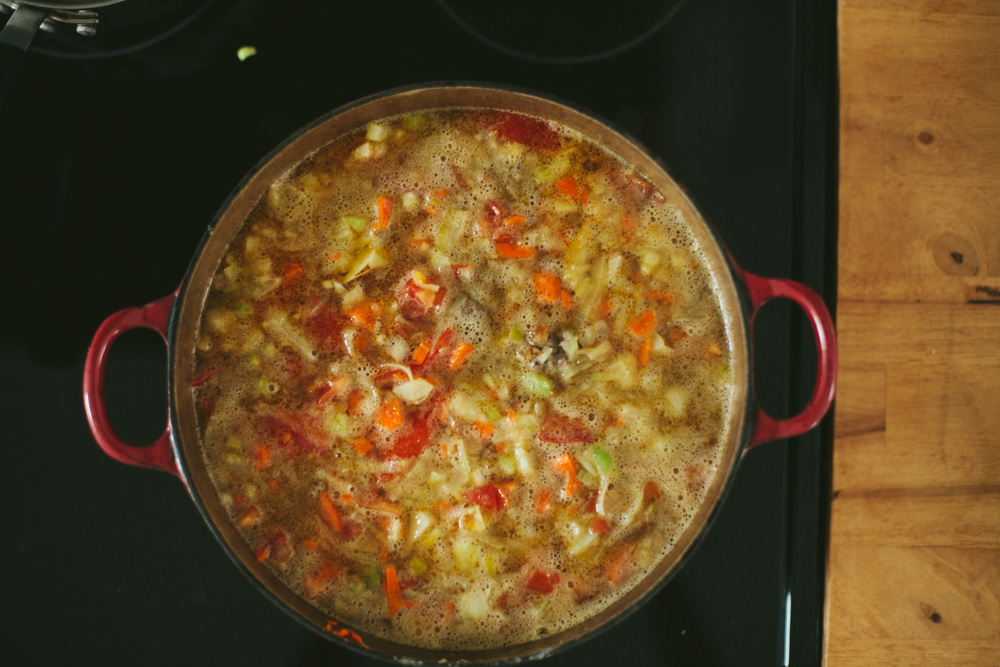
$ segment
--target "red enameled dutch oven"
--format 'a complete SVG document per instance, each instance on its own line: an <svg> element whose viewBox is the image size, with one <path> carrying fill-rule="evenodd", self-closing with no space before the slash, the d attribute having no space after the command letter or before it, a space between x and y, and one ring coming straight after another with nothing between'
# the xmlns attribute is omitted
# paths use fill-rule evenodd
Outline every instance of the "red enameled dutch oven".
<svg viewBox="0 0 1000 667"><path fill-rule="evenodd" d="M741 270L689 200L661 166L644 148L583 111L532 93L471 85L434 85L390 91L335 110L289 138L253 170L220 209L177 292L144 306L124 310L110 316L99 328L90 347L84 371L84 403L93 434L105 453L124 463L166 471L181 478L209 526L234 561L269 598L303 624L330 639L373 656L411 662L490 662L539 658L582 641L619 620L658 590L688 555L711 521L733 479L742 455L762 442L800 435L816 426L832 402L838 356L833 321L821 298L808 287L792 281L759 277ZM435 651L395 643L351 629L328 617L294 593L259 562L232 525L212 485L202 457L191 388L196 333L211 280L231 240L271 183L314 151L345 133L381 117L443 107L489 108L522 113L559 122L600 143L632 165L680 210L700 245L715 276L729 338L734 384L728 429L719 470L706 493L704 502L674 549L638 585L598 615L564 631L530 642L504 648L474 651ZM787 419L772 419L756 404L752 384L752 321L763 304L774 298L790 299L805 310L814 334L818 360L815 388L802 413ZM104 403L103 380L108 349L120 334L137 327L151 328L165 338L168 354L168 425L163 435L150 447L134 447L120 440L111 429Z"/></svg>

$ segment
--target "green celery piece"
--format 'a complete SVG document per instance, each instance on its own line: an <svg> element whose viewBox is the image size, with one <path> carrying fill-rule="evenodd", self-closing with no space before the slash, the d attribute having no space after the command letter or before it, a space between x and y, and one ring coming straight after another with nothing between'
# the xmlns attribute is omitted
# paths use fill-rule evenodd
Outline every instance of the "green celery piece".
<svg viewBox="0 0 1000 667"><path fill-rule="evenodd" d="M524 384L529 391L537 396L545 398L553 396L553 388L551 380L546 377L536 373L529 372L524 375Z"/></svg>
<svg viewBox="0 0 1000 667"><path fill-rule="evenodd" d="M612 454L607 450L597 443L591 447L591 453L598 469L601 474L606 474L614 467L614 460Z"/></svg>
<svg viewBox="0 0 1000 667"><path fill-rule="evenodd" d="M343 220L355 233L362 233L368 224L364 218L356 217L344 217Z"/></svg>
<svg viewBox="0 0 1000 667"><path fill-rule="evenodd" d="M425 120L424 117L418 114L408 115L403 121L403 124L406 129L413 131L419 130L423 125Z"/></svg>

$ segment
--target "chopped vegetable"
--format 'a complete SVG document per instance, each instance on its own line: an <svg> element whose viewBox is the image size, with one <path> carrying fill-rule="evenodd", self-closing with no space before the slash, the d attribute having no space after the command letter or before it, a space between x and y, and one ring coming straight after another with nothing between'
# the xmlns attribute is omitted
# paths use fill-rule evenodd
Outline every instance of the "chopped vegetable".
<svg viewBox="0 0 1000 667"><path fill-rule="evenodd" d="M385 590L387 597L390 616L394 616L400 608L409 608L415 606L414 602L405 600L402 595L399 585L395 567L389 566L385 570Z"/></svg>
<svg viewBox="0 0 1000 667"><path fill-rule="evenodd" d="M475 346L470 344L460 344L455 350L450 360L449 368L454 371L459 369L466 361L475 349Z"/></svg>
<svg viewBox="0 0 1000 667"><path fill-rule="evenodd" d="M535 289L536 298L543 303L552 303L560 300L561 282L558 276L546 273L535 273L532 277Z"/></svg>
<svg viewBox="0 0 1000 667"><path fill-rule="evenodd" d="M653 332L656 325L656 318L655 313L651 310L646 310L635 319L629 323L629 329L635 336L642 337L646 336Z"/></svg>
<svg viewBox="0 0 1000 667"><path fill-rule="evenodd" d="M535 249L530 246L520 246L504 242L497 242L496 247L497 255L502 258L509 259L528 259L533 257L535 253Z"/></svg>
<svg viewBox="0 0 1000 667"><path fill-rule="evenodd" d="M376 202L376 211L377 219L372 228L376 230L383 230L387 228L391 217L394 202L391 197L384 195L378 195Z"/></svg>
<svg viewBox="0 0 1000 667"><path fill-rule="evenodd" d="M576 476L576 469L573 457L569 454L564 454L553 461L552 468L556 471L565 474L567 478L565 487L562 492L564 498L572 496L582 489L583 485L579 482Z"/></svg>
<svg viewBox="0 0 1000 667"><path fill-rule="evenodd" d="M553 592L556 586L560 581L560 577L558 573L554 572L548 572L540 570L536 570L530 578L526 585L528 589L547 595Z"/></svg>
<svg viewBox="0 0 1000 667"><path fill-rule="evenodd" d="M544 398L551 397L553 393L553 388L551 380L537 373L530 372L525 374L524 379L525 388L533 395Z"/></svg>
<svg viewBox="0 0 1000 667"><path fill-rule="evenodd" d="M394 398L382 404L381 408L376 414L376 420L381 427L387 430L391 430L397 428L403 424L403 416L401 407L399 401Z"/></svg>

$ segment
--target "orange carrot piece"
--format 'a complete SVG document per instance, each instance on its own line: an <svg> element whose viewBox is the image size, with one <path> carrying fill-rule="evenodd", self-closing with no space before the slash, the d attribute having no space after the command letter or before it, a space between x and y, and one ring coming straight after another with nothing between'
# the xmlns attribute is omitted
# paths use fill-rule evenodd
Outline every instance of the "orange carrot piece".
<svg viewBox="0 0 1000 667"><path fill-rule="evenodd" d="M661 302L666 305L670 305L676 297L677 293L673 291L649 291L642 294L645 298Z"/></svg>
<svg viewBox="0 0 1000 667"><path fill-rule="evenodd" d="M611 528L610 524L604 519L599 517L594 519L589 528L589 532L593 534L600 534L609 531Z"/></svg>
<svg viewBox="0 0 1000 667"><path fill-rule="evenodd" d="M258 445L256 452L256 466L258 470L262 470L267 467L271 459L270 447L265 442Z"/></svg>
<svg viewBox="0 0 1000 667"><path fill-rule="evenodd" d="M304 270L304 266L301 264L294 264L287 267L284 272L283 276L286 281L294 280L303 274Z"/></svg>
<svg viewBox="0 0 1000 667"><path fill-rule="evenodd" d="M384 195L379 195L376 201L377 217L377 221L372 228L381 230L387 228L393 207L394 201L391 197Z"/></svg>
<svg viewBox="0 0 1000 667"><path fill-rule="evenodd" d="M551 505L550 494L548 490L543 490L538 493L534 507L534 512L537 514L546 514L550 509Z"/></svg>
<svg viewBox="0 0 1000 667"><path fill-rule="evenodd" d="M264 547L260 548L255 551L255 555L258 562L262 562L267 559L270 554L270 545L265 545Z"/></svg>
<svg viewBox="0 0 1000 667"><path fill-rule="evenodd" d="M416 606L414 602L405 600L402 596L395 567L391 566L385 567L385 591L387 596L390 615L394 616L399 609L403 607L411 607Z"/></svg>
<svg viewBox="0 0 1000 667"><path fill-rule="evenodd" d="M534 284L536 299L543 303L552 303L560 300L561 282L559 277L552 274L544 273L533 273L532 280Z"/></svg>
<svg viewBox="0 0 1000 667"><path fill-rule="evenodd" d="M643 337L652 333L656 325L656 318L655 313L651 310L646 310L633 320L628 325L630 331L638 337Z"/></svg>
<svg viewBox="0 0 1000 667"><path fill-rule="evenodd" d="M362 403L364 399L364 394L359 390L355 389L348 395L347 404L348 413L353 416L359 412Z"/></svg>
<svg viewBox="0 0 1000 667"><path fill-rule="evenodd" d="M518 246L514 244L499 242L495 244L498 256L507 259L525 259L533 257L535 252L534 248L530 246Z"/></svg>
<svg viewBox="0 0 1000 667"><path fill-rule="evenodd" d="M565 196L574 199L578 199L580 196L579 186L575 178L569 176L558 178L554 183L554 184L559 192Z"/></svg>
<svg viewBox="0 0 1000 667"><path fill-rule="evenodd" d="M622 221L622 230L627 233L635 232L638 228L638 223L634 216L628 215L624 215Z"/></svg>
<svg viewBox="0 0 1000 667"><path fill-rule="evenodd" d="M370 331L374 328L374 323L381 313L381 305L376 301L373 300L369 301L364 301L354 306L348 310L349 317L362 327Z"/></svg>
<svg viewBox="0 0 1000 667"><path fill-rule="evenodd" d="M599 304L596 313L596 318L599 320L604 318L613 311L615 304L614 300L610 299L606 299Z"/></svg>
<svg viewBox="0 0 1000 667"><path fill-rule="evenodd" d="M458 346L453 353L449 366L450 370L458 370L466 361L475 349L474 345L465 343Z"/></svg>
<svg viewBox="0 0 1000 667"><path fill-rule="evenodd" d="M511 216L506 218L504 222L506 225L519 226L523 226L526 220L525 216L519 215Z"/></svg>
<svg viewBox="0 0 1000 667"><path fill-rule="evenodd" d="M306 548L310 550L314 551L318 550L318 545L316 541L312 540L303 540L302 544Z"/></svg>
<svg viewBox="0 0 1000 667"><path fill-rule="evenodd" d="M477 430L478 434L481 439L485 439L491 436L494 431L494 427L492 423L482 420L474 422Z"/></svg>
<svg viewBox="0 0 1000 667"><path fill-rule="evenodd" d="M320 494L320 514L323 521L336 531L341 531L343 524L342 517L328 494L324 490Z"/></svg>
<svg viewBox="0 0 1000 667"><path fill-rule="evenodd" d="M512 407L508 409L507 417L506 417L509 423L514 423L517 419L517 411Z"/></svg>
<svg viewBox="0 0 1000 667"><path fill-rule="evenodd" d="M431 351L430 342L429 340L424 340L417 347L412 356L413 361L417 364L423 364Z"/></svg>
<svg viewBox="0 0 1000 667"><path fill-rule="evenodd" d="M376 419L380 426L387 430L392 430L402 425L403 421L403 416L401 404L396 398L392 398L381 405L376 417Z"/></svg>
<svg viewBox="0 0 1000 667"><path fill-rule="evenodd" d="M638 351L637 358L638 365L640 368L648 365L650 358L652 342L652 338L645 338L641 344Z"/></svg>
<svg viewBox="0 0 1000 667"><path fill-rule="evenodd" d="M563 289L560 293L560 301L562 306L564 310L570 310L573 305L573 301L572 296L568 290Z"/></svg>
<svg viewBox="0 0 1000 667"><path fill-rule="evenodd" d="M575 471L575 464L574 460L570 454L564 454L553 461L552 466L555 471L564 473L567 477L566 485L563 490L563 497L568 497L573 495L583 488L576 476Z"/></svg>
<svg viewBox="0 0 1000 667"><path fill-rule="evenodd" d="M373 450L374 446L367 440L363 437L359 437L352 438L351 443L352 447L363 457Z"/></svg>

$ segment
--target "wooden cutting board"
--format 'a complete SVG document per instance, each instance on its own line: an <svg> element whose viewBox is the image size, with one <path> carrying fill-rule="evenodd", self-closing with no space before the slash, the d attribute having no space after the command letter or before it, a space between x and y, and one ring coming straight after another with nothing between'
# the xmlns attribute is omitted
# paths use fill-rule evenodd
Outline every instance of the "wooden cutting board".
<svg viewBox="0 0 1000 667"><path fill-rule="evenodd" d="M834 474L827 593L825 660L827 665L1000 665L1000 2L993 0L848 0L839 4L840 142L838 325L841 361L835 417Z"/></svg>

